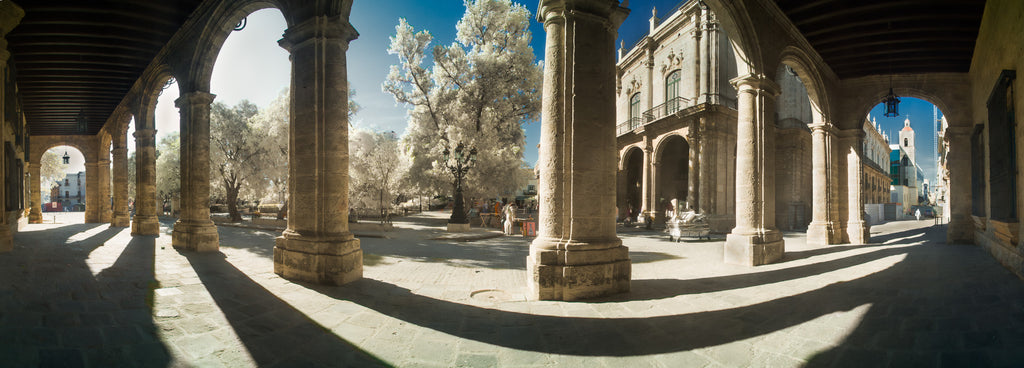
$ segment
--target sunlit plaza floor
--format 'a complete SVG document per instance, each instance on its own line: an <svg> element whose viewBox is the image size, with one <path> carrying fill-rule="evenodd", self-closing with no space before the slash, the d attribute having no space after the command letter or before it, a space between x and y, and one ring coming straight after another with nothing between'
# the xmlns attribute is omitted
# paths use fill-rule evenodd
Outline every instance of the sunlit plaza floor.
<svg viewBox="0 0 1024 368"><path fill-rule="evenodd" d="M176 251L170 244L170 219L164 219L161 237L131 237L128 229L81 223L81 214L58 214L54 224L29 225L16 236L15 251L0 255L0 366L231 366L503 366L656 367L827 366L873 367L892 366L1019 366L1024 359L1024 283L977 246L944 244L945 227L933 227L931 220L894 222L872 228L872 245L806 246L802 232L786 235L786 258L780 263L752 268L722 264L723 240L672 243L661 233L627 229L620 234L633 259L632 293L586 302L526 301L525 259L530 241L519 236L464 242L434 240L444 223L444 214L434 212L397 220L386 238L363 238L365 279L338 288L292 283L272 273L273 231L220 227L221 253L203 254Z"/></svg>

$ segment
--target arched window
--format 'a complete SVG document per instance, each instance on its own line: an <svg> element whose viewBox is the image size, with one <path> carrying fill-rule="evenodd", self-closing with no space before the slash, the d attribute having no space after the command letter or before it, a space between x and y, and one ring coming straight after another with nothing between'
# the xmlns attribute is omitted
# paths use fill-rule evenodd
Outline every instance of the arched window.
<svg viewBox="0 0 1024 368"><path fill-rule="evenodd" d="M905 156L904 156L902 160L902 165L905 166L910 166L909 158Z"/></svg>
<svg viewBox="0 0 1024 368"><path fill-rule="evenodd" d="M904 138L904 147L908 147L908 139L906 138Z"/></svg>
<svg viewBox="0 0 1024 368"><path fill-rule="evenodd" d="M666 97L666 115L675 113L681 108L681 101L678 99L679 95L680 70L675 70L666 79L665 95Z"/></svg>
<svg viewBox="0 0 1024 368"><path fill-rule="evenodd" d="M639 123L639 119L641 115L640 106L640 93L635 93L630 99L630 110L629 116L631 125ZM636 126L631 126L632 128Z"/></svg>
<svg viewBox="0 0 1024 368"><path fill-rule="evenodd" d="M65 193L65 197L68 198L70 198L69 191L66 191Z"/></svg>

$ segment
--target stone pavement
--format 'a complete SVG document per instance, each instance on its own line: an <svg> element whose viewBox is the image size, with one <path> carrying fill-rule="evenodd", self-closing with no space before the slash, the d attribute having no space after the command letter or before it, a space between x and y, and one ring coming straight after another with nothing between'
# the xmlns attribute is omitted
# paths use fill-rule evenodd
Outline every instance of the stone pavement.
<svg viewBox="0 0 1024 368"><path fill-rule="evenodd" d="M1024 356L1024 284L976 246L943 244L944 228L930 226L931 221L890 223L874 227L872 245L805 246L802 233L786 233L787 256L781 263L753 268L722 264L722 240L672 244L660 233L624 228L621 236L633 259L632 293L586 302L525 301L527 238L507 237L467 242L430 240L444 223L443 214L427 213L395 222L399 229L385 239L363 239L365 279L342 287L323 287L290 282L272 273L273 231L220 227L221 254L179 252L170 246L169 219L164 220L161 237L130 237L128 229L111 229L102 224L67 224L76 220L60 218L57 224L31 225L17 235L15 251L0 255L0 366L195 366L199 367L294 366L584 366L588 367L887 366L1019 366Z"/></svg>

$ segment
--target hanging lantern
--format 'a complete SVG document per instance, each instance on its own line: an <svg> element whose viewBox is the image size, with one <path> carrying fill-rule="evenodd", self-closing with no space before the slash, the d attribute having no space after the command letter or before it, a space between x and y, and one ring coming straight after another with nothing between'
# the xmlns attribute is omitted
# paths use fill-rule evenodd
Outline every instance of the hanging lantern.
<svg viewBox="0 0 1024 368"><path fill-rule="evenodd" d="M885 111L884 116L889 117L895 117L899 116L898 109L898 105L900 100L894 93L892 87L890 87L890 91L883 99L885 106Z"/></svg>
<svg viewBox="0 0 1024 368"><path fill-rule="evenodd" d="M69 165L70 157L66 151L62 158L63 158L63 164L67 165L68 163Z"/></svg>
<svg viewBox="0 0 1024 368"><path fill-rule="evenodd" d="M84 133L86 131L87 125L87 121L86 117L84 113L84 109L80 109L80 111L77 117L76 118L77 128L80 133Z"/></svg>

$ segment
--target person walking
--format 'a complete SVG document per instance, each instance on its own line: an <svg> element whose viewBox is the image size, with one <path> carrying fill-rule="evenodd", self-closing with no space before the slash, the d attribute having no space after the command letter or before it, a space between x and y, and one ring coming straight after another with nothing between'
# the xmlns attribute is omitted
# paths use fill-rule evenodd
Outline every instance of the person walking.
<svg viewBox="0 0 1024 368"><path fill-rule="evenodd" d="M921 220L921 213L920 209L916 209L915 214L916 219L919 221Z"/></svg>
<svg viewBox="0 0 1024 368"><path fill-rule="evenodd" d="M514 204L510 202L508 205L506 205L503 211L504 219L503 227L503 231L505 235L513 235L513 228L515 217L516 212L516 208Z"/></svg>

